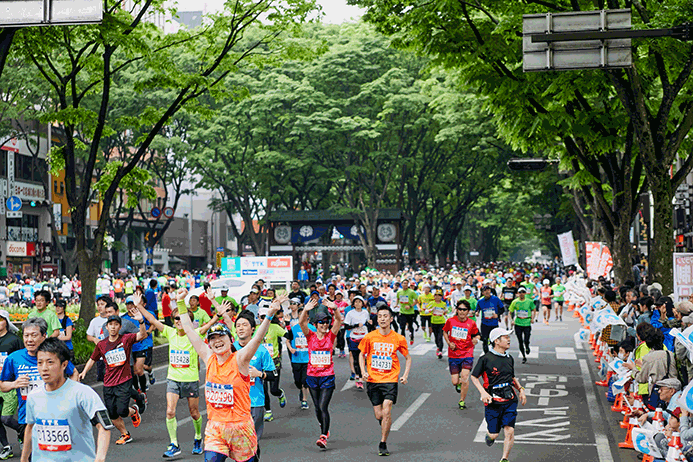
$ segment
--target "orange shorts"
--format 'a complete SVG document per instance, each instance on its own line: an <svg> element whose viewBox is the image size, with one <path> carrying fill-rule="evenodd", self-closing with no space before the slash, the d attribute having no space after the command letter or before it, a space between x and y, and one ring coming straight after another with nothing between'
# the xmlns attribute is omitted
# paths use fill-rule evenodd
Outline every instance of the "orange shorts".
<svg viewBox="0 0 693 462"><path fill-rule="evenodd" d="M224 455L236 461L246 461L255 455L257 450L257 439L253 420L249 420L243 423L221 422L208 421L206 425L205 434L205 451L213 451Z"/></svg>

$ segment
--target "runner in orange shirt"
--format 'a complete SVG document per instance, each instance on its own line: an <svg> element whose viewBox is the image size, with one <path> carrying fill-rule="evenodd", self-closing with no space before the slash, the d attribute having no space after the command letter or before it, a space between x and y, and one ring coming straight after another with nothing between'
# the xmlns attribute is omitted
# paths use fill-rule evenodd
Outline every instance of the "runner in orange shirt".
<svg viewBox="0 0 693 462"><path fill-rule="evenodd" d="M407 384L411 365L411 359L405 337L392 330L391 325L393 318L393 313L388 306L381 306L377 312L378 328L365 336L359 344L360 351L359 362L362 372L363 378L367 380L367 394L373 406L375 416L381 426L381 438L378 452L381 457L390 455L386 444L392 422L392 406L397 403L398 383ZM405 358L406 362L404 374L399 378L400 368L400 363L397 355L398 351Z"/></svg>
<svg viewBox="0 0 693 462"><path fill-rule="evenodd" d="M288 300L287 296L280 296L273 300L266 317L257 329L256 334L242 349L236 352L232 347L231 333L226 325L219 323L212 326L207 333L207 344L200 338L188 316L181 316L181 324L201 360L206 364L206 375L205 396L207 404L208 420L205 431L205 462L222 462L229 458L238 462L244 461L256 462L257 438L251 412L249 364L267 332L271 320L281 307L283 301ZM184 287L178 290L178 300L184 300L188 292Z"/></svg>

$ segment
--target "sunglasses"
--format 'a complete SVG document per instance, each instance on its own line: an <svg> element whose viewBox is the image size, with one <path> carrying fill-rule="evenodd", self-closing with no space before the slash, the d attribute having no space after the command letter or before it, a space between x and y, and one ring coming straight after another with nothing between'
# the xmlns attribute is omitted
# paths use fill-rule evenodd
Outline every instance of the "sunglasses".
<svg viewBox="0 0 693 462"><path fill-rule="evenodd" d="M175 321L180 321L181 318L178 316L177 316L173 318Z"/></svg>
<svg viewBox="0 0 693 462"><path fill-rule="evenodd" d="M318 321L315 323L320 324L329 324L329 321L327 320L320 320L322 321Z"/></svg>
<svg viewBox="0 0 693 462"><path fill-rule="evenodd" d="M469 308L457 308L457 311L469 311Z"/></svg>

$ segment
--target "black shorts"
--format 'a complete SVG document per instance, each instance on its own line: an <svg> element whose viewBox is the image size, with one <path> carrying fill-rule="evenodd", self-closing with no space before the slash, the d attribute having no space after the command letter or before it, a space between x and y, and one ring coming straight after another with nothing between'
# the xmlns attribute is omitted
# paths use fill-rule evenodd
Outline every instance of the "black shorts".
<svg viewBox="0 0 693 462"><path fill-rule="evenodd" d="M396 404L398 392L398 383L375 383L367 382L367 394L373 406L377 406L382 405L385 400L390 400L394 404Z"/></svg>
<svg viewBox="0 0 693 462"><path fill-rule="evenodd" d="M131 379L121 384L111 387L104 386L103 388L104 402L110 418L115 420L119 417L125 418L129 416L129 407L131 395L130 391L132 384Z"/></svg>
<svg viewBox="0 0 693 462"><path fill-rule="evenodd" d="M294 379L294 383L297 388L307 388L307 369L308 363L292 363L292 370Z"/></svg>
<svg viewBox="0 0 693 462"><path fill-rule="evenodd" d="M150 366L152 365L152 356L153 348L146 348L148 349L138 351L134 351L131 353L133 359L140 358L145 358L145 365Z"/></svg>

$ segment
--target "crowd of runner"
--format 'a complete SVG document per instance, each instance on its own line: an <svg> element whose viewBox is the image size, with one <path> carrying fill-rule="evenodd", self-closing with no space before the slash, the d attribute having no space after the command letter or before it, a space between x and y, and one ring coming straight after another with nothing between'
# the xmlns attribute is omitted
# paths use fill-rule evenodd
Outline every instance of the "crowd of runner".
<svg viewBox="0 0 693 462"><path fill-rule="evenodd" d="M470 380L483 399L488 427L487 444L491 446L500 433L504 432L502 462L509 460L518 405L526 402L523 388L514 374L514 358L507 354L512 334L518 338L523 363L530 352L532 324L562 322L566 275L557 267L499 264L482 267L390 273L364 272L347 278L337 275L310 283L299 279L280 295L259 279L246 296L235 301L224 288L217 297L208 284L215 275L157 275L146 278L101 276L98 281L97 315L87 328L88 339L95 344L93 353L80 374L73 366L64 305L79 294L72 279L64 282L74 288L70 295L54 282L33 282L32 311L23 327L23 341L15 336L7 312L0 310L0 350L4 363L0 385L4 402L2 423L18 432L25 460L60 460L60 451L70 451L70 460L79 460L76 454L102 461L109 446L108 430L120 433L115 445L125 445L137 437L127 427L138 428L148 405L147 388L157 380L152 371L153 331L168 340L169 364L166 380L166 415L151 418L165 418L170 441L162 457L177 457L184 450L203 455L207 461L258 461L265 422L271 422L273 398L281 408L287 406L287 386L297 391L299 408L315 410L317 447L327 449L330 437L330 404L335 395L335 360L348 360L356 390L365 391L378 424L377 454L389 455L387 443L399 386L406 385L413 368L409 348L417 341L434 342L438 359L446 355L458 409L465 410ZM196 432L192 443L178 441L176 406L184 398ZM103 398L79 383L93 367L103 384ZM0 426L1 460L13 456L4 426ZM200 411L200 369L205 374L203 384L207 413L205 423ZM282 350L288 350L291 381L282 375ZM97 442L83 437L94 425L100 430ZM474 359L474 348L481 341L484 354ZM53 405L64 398L65 416ZM187 293L201 286L199 296ZM70 413L83 416L73 421ZM422 329L423 338L413 334Z"/></svg>

